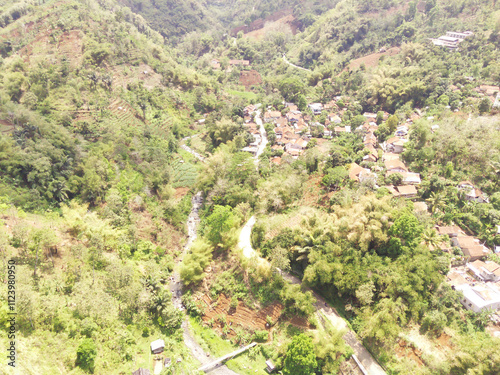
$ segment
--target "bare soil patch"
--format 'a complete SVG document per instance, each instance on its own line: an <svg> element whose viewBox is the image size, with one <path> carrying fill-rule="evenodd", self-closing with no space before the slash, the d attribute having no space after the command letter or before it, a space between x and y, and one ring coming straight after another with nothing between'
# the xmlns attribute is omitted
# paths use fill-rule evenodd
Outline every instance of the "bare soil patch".
<svg viewBox="0 0 500 375"><path fill-rule="evenodd" d="M397 346L395 351L397 356L401 358L408 358L412 360L417 363L419 367L423 366L424 364L423 360L421 358L422 352L419 350L415 348L404 340L401 340Z"/></svg>
<svg viewBox="0 0 500 375"><path fill-rule="evenodd" d="M246 33L244 36L256 40L261 40L270 32L274 32L278 31L295 35L297 31L300 26L300 24L292 14L289 14L285 16L275 20L267 20L263 21L260 27Z"/></svg>
<svg viewBox="0 0 500 375"><path fill-rule="evenodd" d="M175 188L175 192L174 197L177 199L181 199L189 192L190 188L188 187L177 187L179 188Z"/></svg>
<svg viewBox="0 0 500 375"><path fill-rule="evenodd" d="M368 68L377 66L379 61L382 56L393 56L399 54L402 48L396 47L392 47L383 52L374 53L357 59L351 61L351 62L346 69L349 70L354 70L359 69L362 64L363 64Z"/></svg>
<svg viewBox="0 0 500 375"><path fill-rule="evenodd" d="M241 85L246 86L244 87L248 90L251 86L255 85L259 85L262 83L262 79L260 74L255 70L252 70L248 71L241 71L239 80Z"/></svg>
<svg viewBox="0 0 500 375"><path fill-rule="evenodd" d="M60 38L57 49L59 53L64 55L70 61L71 65L75 66L79 66L81 64L83 56L83 32L79 30L73 30L63 33Z"/></svg>

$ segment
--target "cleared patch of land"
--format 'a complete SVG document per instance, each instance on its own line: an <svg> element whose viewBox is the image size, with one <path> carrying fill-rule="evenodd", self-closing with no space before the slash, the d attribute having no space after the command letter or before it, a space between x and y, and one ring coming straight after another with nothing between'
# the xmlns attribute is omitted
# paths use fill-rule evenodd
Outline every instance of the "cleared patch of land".
<svg viewBox="0 0 500 375"><path fill-rule="evenodd" d="M366 68L374 67L377 66L379 61L382 56L393 56L398 54L402 50L398 47L393 47L388 49L384 52L379 52L368 55L351 61L347 68L349 70L354 70L359 69L362 64L364 64Z"/></svg>

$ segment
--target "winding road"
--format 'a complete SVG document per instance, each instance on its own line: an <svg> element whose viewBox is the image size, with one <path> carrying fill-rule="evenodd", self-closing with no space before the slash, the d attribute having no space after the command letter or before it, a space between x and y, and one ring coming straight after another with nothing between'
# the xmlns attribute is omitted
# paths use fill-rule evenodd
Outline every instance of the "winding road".
<svg viewBox="0 0 500 375"><path fill-rule="evenodd" d="M316 300L315 306L317 315L320 320L328 319L335 328L339 330L347 330L343 337L346 343L350 345L354 352L355 358L360 364L360 368L365 374L372 375L386 375L386 373L369 352L361 343L354 332L350 330L347 324L333 308L328 305L325 299L308 287L314 296ZM256 251L252 248L251 239L251 232L256 221L255 216L252 216L241 230L239 238L238 247L243 250L243 255L247 258L257 257L261 261L267 261L259 256ZM284 279L291 284L300 284L303 282L298 278L285 272L281 272Z"/></svg>
<svg viewBox="0 0 500 375"><path fill-rule="evenodd" d="M315 307L319 320L327 319L339 330L347 330L343 337L346 342L353 348L355 359L363 373L369 375L386 375L386 373L355 335L348 327L346 323L338 314L322 297L309 288L316 300ZM188 240L184 248L183 256L189 250L197 235L197 229L200 219L198 214L203 202L202 193L198 192L192 199L192 209L187 221L188 231ZM266 262L265 258L261 258L253 248L251 242L251 232L257 219L253 215L242 228L239 238L238 247L243 250L243 255L247 258L257 257L259 261ZM208 364L214 360L209 354L204 352L203 348L198 344L189 331L189 325L187 319L182 323L184 343L190 349L193 356L203 365ZM182 284L179 273L176 269L172 276L170 287L172 294L172 302L177 309L184 310L182 303ZM258 166L259 157L263 152L268 142L262 119L258 110L254 119L260 127L261 140L254 160ZM238 375L237 373L229 369L224 365L206 372L218 375ZM288 282L294 284L302 284L301 279L282 271L283 278ZM204 158L189 147L182 144L181 147L192 154L204 163ZM285 55L283 57L286 62ZM295 66L301 69L306 69Z"/></svg>

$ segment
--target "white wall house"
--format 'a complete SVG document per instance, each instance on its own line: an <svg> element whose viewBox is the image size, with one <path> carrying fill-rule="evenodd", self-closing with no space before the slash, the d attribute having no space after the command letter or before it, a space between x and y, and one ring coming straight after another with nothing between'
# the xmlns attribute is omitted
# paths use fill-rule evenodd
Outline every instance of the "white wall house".
<svg viewBox="0 0 500 375"><path fill-rule="evenodd" d="M497 310L500 306L500 294L498 291L486 284L483 284L472 286L468 284L465 284L456 286L456 290L462 291L463 295L460 301L464 306L467 309L478 313L485 310Z"/></svg>

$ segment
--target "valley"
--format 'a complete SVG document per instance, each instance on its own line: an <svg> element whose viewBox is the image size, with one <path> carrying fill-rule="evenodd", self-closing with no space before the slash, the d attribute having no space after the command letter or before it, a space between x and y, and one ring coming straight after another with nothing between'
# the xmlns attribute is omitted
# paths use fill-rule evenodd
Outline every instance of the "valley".
<svg viewBox="0 0 500 375"><path fill-rule="evenodd" d="M243 1L109 0L6 1L0 5L0 277L3 287L0 297L0 342L16 360L1 364L1 374L202 374L402 374L500 374L500 86L500 3L495 0L338 0L334 1L282 0L251 3Z"/></svg>

